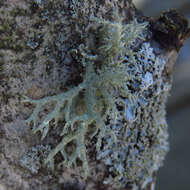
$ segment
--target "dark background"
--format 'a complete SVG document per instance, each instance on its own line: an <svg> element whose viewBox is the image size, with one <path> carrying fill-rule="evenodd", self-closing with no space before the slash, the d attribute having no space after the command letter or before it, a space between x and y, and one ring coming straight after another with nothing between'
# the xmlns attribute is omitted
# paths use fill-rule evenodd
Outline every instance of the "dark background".
<svg viewBox="0 0 190 190"><path fill-rule="evenodd" d="M156 190L190 190L190 39L185 42L183 49L182 48L176 64L173 79L174 77L173 89L172 87L171 95L169 98L167 106L167 119L169 127L169 131L170 151L167 156L163 167L160 169L159 174L157 181ZM142 10L145 15L150 16L158 17L162 11L167 10L173 8L177 9L180 13L184 14L186 18L188 18L190 24L190 0L158 0L160 1L152 0L134 0L135 6Z"/></svg>

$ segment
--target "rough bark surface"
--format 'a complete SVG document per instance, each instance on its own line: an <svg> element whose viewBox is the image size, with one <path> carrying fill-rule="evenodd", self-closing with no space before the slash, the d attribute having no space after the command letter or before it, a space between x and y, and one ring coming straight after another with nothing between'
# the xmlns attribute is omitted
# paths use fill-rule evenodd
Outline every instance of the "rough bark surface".
<svg viewBox="0 0 190 190"><path fill-rule="evenodd" d="M157 20L145 17L138 12L130 0L86 0L36 0L14 1L8 0L0 2L0 190L84 190L116 189L135 190L153 190L154 188L156 174L168 150L167 133L167 125L165 119L165 105L171 85L171 74L178 52L184 41L189 35L188 25L185 19L174 11L165 13ZM112 145L113 151L108 145L108 137L102 137L102 142L99 154L96 148L98 133L90 140L85 132L87 160L90 170L85 180L82 164L82 158L78 158L75 163L69 167L64 166L64 155L63 151L55 155L52 162L45 165L44 161L52 150L62 141L61 134L65 123L64 112L60 117L56 129L54 125L54 120L50 121L50 128L47 136L42 140L40 140L44 129L32 133L34 123L26 124L25 120L30 117L36 107L32 100L37 101L41 99L66 92L82 83L85 70L84 59L93 61L92 55L99 54L95 64L97 71L105 61L104 53L99 52L98 48L101 43L98 38L99 32L106 24L101 25L104 19L108 24L117 22L115 17L122 18L122 24L127 24L136 19L138 23L148 22L147 27L140 37L129 47L138 54L134 59L139 62L139 68L135 67L136 63L132 62L129 71L131 79L127 81L128 94L126 99L122 98L126 104L126 109L118 103L117 108L122 114L125 110L126 118L122 120L122 125L116 124L122 129L116 129L110 124L109 127L118 134L119 142L122 138L120 134L126 134L124 145L128 145L128 150L124 153L125 160L121 159L122 155L118 153L114 158L113 152L117 152L117 148L123 145ZM80 92L74 106L74 111L80 116L84 111L83 102L83 92ZM53 108L52 101L41 108L38 116L39 124ZM77 144L69 143L66 151L68 155ZM101 113L106 104L103 100L104 94L100 95ZM92 16L98 19L98 26L94 25L95 20L91 21ZM24 103L25 96L29 97L31 101ZM134 103L129 104L131 95ZM105 123L111 123L106 117ZM87 46L81 51L82 46ZM126 58L126 63L131 62ZM109 154L105 153L109 148ZM120 148L118 152L124 150ZM121 171L126 174L121 175ZM116 54L114 49L112 53Z"/></svg>

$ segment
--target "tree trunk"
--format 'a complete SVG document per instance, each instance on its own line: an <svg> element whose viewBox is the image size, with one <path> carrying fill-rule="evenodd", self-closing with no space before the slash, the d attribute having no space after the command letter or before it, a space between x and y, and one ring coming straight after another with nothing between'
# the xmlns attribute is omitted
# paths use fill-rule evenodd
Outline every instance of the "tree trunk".
<svg viewBox="0 0 190 190"><path fill-rule="evenodd" d="M14 1L0 1L0 190L69 190L73 189L80 190L120 189L131 190L154 190L156 174L163 161L168 150L168 143L167 124L165 118L165 105L171 85L171 75L178 53L189 33L187 21L174 10L165 13L158 19L144 17L134 6L130 0L53 0L20 0Z"/></svg>

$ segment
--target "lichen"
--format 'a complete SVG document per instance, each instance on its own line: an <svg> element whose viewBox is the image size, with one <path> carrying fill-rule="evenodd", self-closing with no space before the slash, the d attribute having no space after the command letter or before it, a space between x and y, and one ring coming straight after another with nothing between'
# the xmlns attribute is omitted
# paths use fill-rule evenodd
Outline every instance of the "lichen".
<svg viewBox="0 0 190 190"><path fill-rule="evenodd" d="M151 177L158 169L161 166L166 154L168 150L167 136L167 126L164 115L165 114L164 107L167 96L163 89L162 75L166 61L163 57L157 56L154 53L149 43L143 43L135 58L136 62L130 62L130 66L128 56L124 61L128 68L128 72L132 71L135 78L128 82L128 86L135 88L135 91L131 91L133 99L131 100L125 97L125 111L123 116L126 121L120 120L115 124L110 125L110 126L117 138L117 142L115 144L108 135L104 137L104 147L98 153L97 160L103 160L105 164L109 167L109 171L114 173L116 176L111 175L103 182L106 184L111 184L116 187L119 186L125 187L127 183L131 182L134 185L140 183L143 188L149 183L153 181ZM153 105L156 107L160 106L161 110L153 110ZM170 89L171 85L166 82L166 86Z"/></svg>
<svg viewBox="0 0 190 190"><path fill-rule="evenodd" d="M96 40L93 44L97 44L96 52L93 56L93 49L91 50L82 43L79 48L72 51L78 51L81 55L82 59L81 63L84 67L83 80L78 86L75 86L64 92L58 95L47 97L37 100L26 98L25 102L36 104L36 106L32 114L27 121L28 123L33 122L33 132L35 133L39 131L42 133L42 139L44 139L50 129L50 122L54 119L54 127L56 127L63 112L64 114L65 124L61 134L62 140L51 152L45 161L45 163L52 162L56 154L60 151L64 158L64 164L68 167L75 165L78 157L82 162L85 175L86 178L89 173L86 145L86 136L91 139L97 137L96 148L97 153L99 153L102 146L102 141L107 137L111 138L113 144L117 144L117 136L110 125L115 125L123 116L125 104L125 97L131 101L137 96L130 93L127 84L134 76L129 73L128 66L124 61L127 55L131 60L134 59L134 53L130 48L137 39L142 37L142 33L148 23L139 23L135 20L127 24L123 24L121 19L116 15L115 21L105 21L107 20L92 17L90 20L95 26ZM40 124L38 115L44 105L51 102L55 102L55 107L44 119ZM72 142L76 145L70 154L66 151L67 145ZM123 111L119 112L119 106L122 107Z"/></svg>
<svg viewBox="0 0 190 190"><path fill-rule="evenodd" d="M29 117L28 122L35 136L26 132L30 139L23 137L26 146L33 146L39 151L30 151L25 153L21 159L24 167L32 171L31 184L26 177L27 171L19 167L20 172L10 169L13 164L7 164L6 170L18 174L23 173L22 181L27 187L21 187L18 181L9 187L15 189L41 188L45 190L51 188L52 181L57 184L66 183L69 175L72 179L74 174L80 181L82 173L82 165L85 176L89 176L89 180L93 179L93 184L98 185L103 183L116 187L120 186L129 189L129 184L133 184L136 189L146 188L151 182L153 175L161 165L168 148L167 139L167 125L165 119L165 103L170 85L168 80L169 76L162 73L166 60L161 57L158 52L155 54L149 42L152 38L150 28L145 29L144 17L136 18L136 10L130 1L122 0L118 1L106 0L99 1L89 0L35 0L31 1L17 1L13 3L4 0L0 7L1 32L0 43L2 64L0 74L0 81L0 125L12 121L18 129L22 129L14 120ZM41 168L44 159L47 164L55 167L52 177L48 178ZM54 149L41 155L45 144ZM21 104L23 94L27 95L26 101L31 103ZM40 146L39 137L40 131L42 135L43 146ZM17 179L11 174L9 179ZM7 176L4 180L7 185Z"/></svg>
<svg viewBox="0 0 190 190"><path fill-rule="evenodd" d="M46 158L50 151L51 150L49 146L47 144L46 146L42 145L38 145L34 147L33 147L26 153L25 153L19 161L20 165L24 168L28 169L32 174L37 174L40 169L44 167L43 162L44 159Z"/></svg>

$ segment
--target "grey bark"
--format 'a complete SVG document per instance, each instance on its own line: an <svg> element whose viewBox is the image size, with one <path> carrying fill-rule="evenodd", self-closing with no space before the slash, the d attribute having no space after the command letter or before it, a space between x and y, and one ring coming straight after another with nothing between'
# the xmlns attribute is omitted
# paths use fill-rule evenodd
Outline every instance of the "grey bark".
<svg viewBox="0 0 190 190"><path fill-rule="evenodd" d="M134 6L130 0L114 1L110 0L96 1L53 0L15 1L0 1L0 190L59 190L84 189L89 190L110 189L136 189L153 190L155 185L156 172L161 165L168 149L167 135L167 125L165 119L165 105L171 84L171 74L178 52L184 41L189 35L185 19L180 17L183 28L172 33L170 26L167 26L165 20L154 20L143 16ZM110 166L106 164L105 158L98 160L95 145L96 138L87 143L87 153L90 170L89 176L85 180L82 174L81 160L79 159L76 167L66 168L62 162L61 154L56 155L54 162L54 169L50 163L48 166L43 163L49 153L61 140L60 133L65 121L60 117L59 125L55 129L52 120L52 127L45 139L41 141L41 133L32 133L32 123L26 124L25 120L30 116L35 108L33 104L24 102L25 96L35 100L39 100L45 97L59 94L65 92L71 87L79 85L83 79L80 74L84 72L84 68L81 62L81 56L72 50L79 50L79 45L84 44L90 47L94 42L94 35L98 35L90 20L90 15L113 22L115 10L123 19L122 23L128 23L136 18L139 23L145 22L149 23L143 39L137 39L131 48L136 52L147 43L151 45L150 49L156 58L165 60L163 67L157 67L158 71L148 71L153 68L148 62L150 68L142 74L140 87L136 87L133 82L129 88L133 93L143 91L141 99L146 97L146 105L141 105L139 98L138 107L136 111L136 120L126 122L122 126L131 128L128 132L135 136L130 137L131 149L129 148L126 165L134 153L134 166L139 162L143 163L143 170L148 170L143 174L144 182L139 176L140 168L130 169L131 174L127 174L129 182L120 181L125 185L120 187L111 182L107 182L110 177L114 178L114 172L109 173ZM39 118L44 118L52 108L52 104L48 104L40 111ZM171 32L173 38L167 38L167 31ZM140 150L140 140L143 146L146 150ZM150 75L149 82L145 81ZM149 165L155 165L154 169ZM135 175L134 180L130 176ZM103 144L102 149L107 146ZM92 49L96 54L96 49ZM172 42L175 37L175 43ZM107 142L105 138L103 143Z"/></svg>

